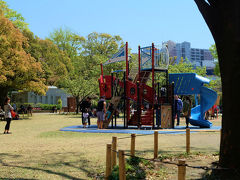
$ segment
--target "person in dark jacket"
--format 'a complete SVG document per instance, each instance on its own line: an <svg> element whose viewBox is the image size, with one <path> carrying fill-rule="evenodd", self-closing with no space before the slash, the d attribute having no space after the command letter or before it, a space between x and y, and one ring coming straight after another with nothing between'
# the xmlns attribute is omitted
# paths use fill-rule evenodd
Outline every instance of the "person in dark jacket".
<svg viewBox="0 0 240 180"><path fill-rule="evenodd" d="M188 128L189 124L189 120L191 116L191 108L192 104L191 100L189 96L186 96L183 100L183 116L185 117L186 121L186 128Z"/></svg>
<svg viewBox="0 0 240 180"><path fill-rule="evenodd" d="M180 115L182 111L183 106L183 102L182 101L178 96L179 95L175 95L174 100L175 98L174 103L174 121L176 116L177 116L177 126L179 126L180 120Z"/></svg>
<svg viewBox="0 0 240 180"><path fill-rule="evenodd" d="M83 115L84 113L88 113L88 117L87 118L88 122L88 126L92 125L91 124L90 121L90 117L92 113L91 112L91 99L92 98L88 97L83 101L82 102L80 106L80 108L82 113L82 123L84 119L83 118L84 118Z"/></svg>

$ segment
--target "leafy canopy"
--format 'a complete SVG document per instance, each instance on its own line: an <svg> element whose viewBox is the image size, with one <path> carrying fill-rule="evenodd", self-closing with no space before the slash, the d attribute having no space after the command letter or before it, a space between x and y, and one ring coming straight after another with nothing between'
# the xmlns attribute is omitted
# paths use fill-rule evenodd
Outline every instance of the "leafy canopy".
<svg viewBox="0 0 240 180"><path fill-rule="evenodd" d="M66 53L58 48L53 42L47 39L45 40L40 39L36 36L34 36L32 32L25 30L24 29L23 33L28 40L29 46L24 49L30 54L39 62L42 64L43 72L43 76L46 80L46 84L49 85L58 85L61 80L66 76L73 70L73 67L70 59Z"/></svg>
<svg viewBox="0 0 240 180"><path fill-rule="evenodd" d="M4 13L2 14L11 21L14 25L15 26L21 30L21 31L24 30L28 29L28 23L25 22L25 19L21 14L14 10L10 9L5 1L1 0L0 1L0 13Z"/></svg>
<svg viewBox="0 0 240 180"><path fill-rule="evenodd" d="M43 70L40 63L35 60L32 56L25 51L23 47L28 47L27 38L23 36L19 29L16 28L11 21L0 14L0 45L1 43L0 50L0 73L1 71L0 80L0 85L2 89L24 89L29 91L33 91L40 94L44 94L46 90L45 81L42 77Z"/></svg>

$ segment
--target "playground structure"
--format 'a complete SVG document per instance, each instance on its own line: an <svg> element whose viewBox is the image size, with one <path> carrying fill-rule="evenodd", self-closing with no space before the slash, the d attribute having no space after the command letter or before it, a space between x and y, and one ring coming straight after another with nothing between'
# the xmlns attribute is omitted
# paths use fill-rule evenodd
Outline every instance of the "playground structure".
<svg viewBox="0 0 240 180"><path fill-rule="evenodd" d="M103 96L113 104L113 108L114 110L109 118L105 120L103 125L106 129L111 121L113 126L113 117L119 104L123 103L124 123L124 128L131 126L136 126L139 128L142 126L152 126L152 128L158 127L165 128L174 128L173 108L174 106L174 94L185 95L200 94L201 99L200 104L192 109L190 123L193 125L203 127L210 127L212 124L204 119L204 113L214 105L217 95L214 91L203 86L206 83L210 83L208 79L197 75L193 73L173 74L168 74L169 57L167 45L163 44L161 47L152 45L147 47L138 47L138 63L129 70L128 49L128 43L126 43L123 50L119 53L117 58L115 57L116 61L112 60L108 60L104 65L124 60L126 61L126 71L112 71L111 75L103 75L103 66L101 63L101 74L99 80L100 96ZM123 75L121 79L117 76L119 72L123 72ZM115 119L115 128L116 126L116 117Z"/></svg>
<svg viewBox="0 0 240 180"><path fill-rule="evenodd" d="M202 128L208 128L212 126L212 123L207 120L205 120L205 112L211 108L215 103L217 99L217 93L214 91L204 86L204 84L209 84L210 80L206 78L200 76L194 73L183 73L179 74L169 74L169 76L170 82L174 82L174 94L181 95L195 95L195 99L196 105L191 111L190 124L194 125L195 126L199 126ZM199 94L200 96L200 104L198 105L197 95Z"/></svg>

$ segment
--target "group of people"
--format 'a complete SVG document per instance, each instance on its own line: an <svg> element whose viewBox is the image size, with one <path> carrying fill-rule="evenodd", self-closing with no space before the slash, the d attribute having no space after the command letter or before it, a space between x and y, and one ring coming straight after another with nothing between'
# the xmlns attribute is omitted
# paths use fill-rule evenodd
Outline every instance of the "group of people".
<svg viewBox="0 0 240 180"><path fill-rule="evenodd" d="M191 111L192 103L191 98L188 96L184 96L183 100L182 100L177 96L179 95L175 95L174 98L174 120L176 116L177 118L177 124L175 125L179 126L180 122L180 116L183 115L181 116L185 117L186 121L186 128L188 128L189 124L189 120L191 115Z"/></svg>
<svg viewBox="0 0 240 180"><path fill-rule="evenodd" d="M109 119L111 117L113 110L114 112L113 104L111 103L109 103L108 108L104 96L102 96L98 102L96 110L97 122L98 129L103 129L103 123L105 119ZM91 108L91 99L92 98L88 97L83 101L81 102L80 107L82 114L82 120L83 128L86 128L88 122L88 126L90 126L90 117L92 113Z"/></svg>
<svg viewBox="0 0 240 180"><path fill-rule="evenodd" d="M24 112L25 114L27 110L28 115L31 115L32 117L32 111L33 109L31 105L28 105L26 109L24 106L25 105L21 105L19 110L18 112L17 107L16 104L13 104L13 107L10 103L10 98L8 97L7 96L4 102L4 105L3 110L0 105L0 111L1 119L3 116L6 121L6 124L4 132L4 134L11 134L10 130L9 132L11 121L13 119L19 119L19 114L17 113L20 112L24 115Z"/></svg>
<svg viewBox="0 0 240 180"><path fill-rule="evenodd" d="M90 121L90 117L92 113L91 110L91 99L92 98L88 97L83 101L81 102L80 107L82 114L82 120L83 128L86 128L87 124L88 121L88 126L92 125L91 124Z"/></svg>

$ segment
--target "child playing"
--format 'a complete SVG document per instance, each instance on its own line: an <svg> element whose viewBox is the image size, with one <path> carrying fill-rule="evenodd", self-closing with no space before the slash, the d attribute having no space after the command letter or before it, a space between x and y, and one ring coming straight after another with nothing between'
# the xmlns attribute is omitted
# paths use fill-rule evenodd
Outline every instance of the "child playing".
<svg viewBox="0 0 240 180"><path fill-rule="evenodd" d="M89 114L88 112L84 112L83 115L83 120L82 118L83 122L82 121L83 124L83 128L86 128L87 123Z"/></svg>
<svg viewBox="0 0 240 180"><path fill-rule="evenodd" d="M105 120L108 120L113 112L114 108L113 109L113 105L111 102L108 107L108 109L105 116Z"/></svg>

